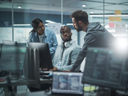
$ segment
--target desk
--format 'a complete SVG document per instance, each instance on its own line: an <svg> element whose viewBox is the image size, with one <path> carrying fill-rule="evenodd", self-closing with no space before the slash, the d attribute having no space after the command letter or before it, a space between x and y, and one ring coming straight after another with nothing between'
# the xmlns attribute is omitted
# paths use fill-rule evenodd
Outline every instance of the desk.
<svg viewBox="0 0 128 96"><path fill-rule="evenodd" d="M45 93L44 91L39 91L41 92L33 92L26 95L30 96L53 96L49 93Z"/></svg>
<svg viewBox="0 0 128 96"><path fill-rule="evenodd" d="M28 95L23 95L24 96L79 96L77 95L68 95L70 94L66 95L58 94L54 95L50 93L52 92L37 91L39 92L34 92L26 94ZM109 93L110 92L105 92L104 94L98 95L97 92L86 92L85 91L84 96L110 96ZM124 94L126 95L122 94L124 95L118 94L115 96L128 96L128 94ZM17 96L21 96L21 95L17 95Z"/></svg>
<svg viewBox="0 0 128 96"><path fill-rule="evenodd" d="M0 87L12 86L23 85L36 84L37 84L37 82L33 80L27 80L23 79L20 79L16 80L10 80L10 82L9 82L6 80L2 82L0 82ZM47 84L52 84L52 79L40 79L39 83L42 84L44 84L49 83Z"/></svg>
<svg viewBox="0 0 128 96"><path fill-rule="evenodd" d="M58 94L54 95L56 94L51 94L51 92L37 91L39 92L30 92L25 95L22 96L79 96L77 95L71 95L67 94L67 95ZM96 96L96 93L85 93L84 96ZM18 95L16 96L20 96L22 95Z"/></svg>
<svg viewBox="0 0 128 96"><path fill-rule="evenodd" d="M8 82L7 78L5 81L1 82L0 83L0 87L4 88L5 94L8 94L5 96L15 96L17 92L17 86L20 85L26 85L37 84L37 82L33 80L26 80L22 79L16 80L9 80ZM39 84L47 84L45 83L50 84L52 83L52 80L51 79L47 80L49 79L41 79ZM24 95L23 94L23 96L24 96Z"/></svg>
<svg viewBox="0 0 128 96"><path fill-rule="evenodd" d="M40 84L52 84L52 79L44 79L40 78Z"/></svg>
<svg viewBox="0 0 128 96"><path fill-rule="evenodd" d="M24 94L23 96L80 96L78 95L73 95L65 94L67 95L58 94L54 95L56 94L51 94L51 92L37 91L39 92L35 92ZM21 96L20 94L16 96ZM86 96L87 96L87 95L86 94ZM88 94L88 96L89 96L89 95ZM90 96L91 96L91 95L90 94Z"/></svg>

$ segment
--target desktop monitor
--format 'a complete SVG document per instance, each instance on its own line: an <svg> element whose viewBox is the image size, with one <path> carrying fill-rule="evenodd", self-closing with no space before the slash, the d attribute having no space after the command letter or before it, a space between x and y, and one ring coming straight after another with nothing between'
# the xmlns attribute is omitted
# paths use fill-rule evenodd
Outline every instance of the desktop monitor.
<svg viewBox="0 0 128 96"><path fill-rule="evenodd" d="M33 81L29 84L33 83L31 84L35 83L38 83L40 79L39 66L39 54L38 56L39 52L37 49L34 49L27 47L27 51L25 60L24 69L24 75L26 80L30 82L31 81Z"/></svg>
<svg viewBox="0 0 128 96"><path fill-rule="evenodd" d="M4 71L8 72L11 76L16 76L17 78L21 76L22 74L23 76L23 68L25 60L26 46L25 44L13 42L12 43L4 44L6 43L0 44L0 72Z"/></svg>
<svg viewBox="0 0 128 96"><path fill-rule="evenodd" d="M53 68L52 63L51 55L50 54L49 47L47 43L28 43L28 48L32 50L36 50L40 53L38 54L39 56L39 65L42 70L48 70Z"/></svg>
<svg viewBox="0 0 128 96"><path fill-rule="evenodd" d="M86 62L83 75L82 80L83 83L89 83L91 84L100 86L110 88L122 90L126 90L127 89L128 75L128 71L125 67L127 66L126 62L126 58L120 55L114 50L110 49L96 48L88 48L86 60Z"/></svg>
<svg viewBox="0 0 128 96"><path fill-rule="evenodd" d="M25 67L24 65L24 70L25 78L30 81L30 80L33 81L35 81L27 87L31 88L30 89L32 88L30 87L35 88L40 88L40 69L42 69L44 71L48 70L52 68L52 61L51 56L49 50L48 44L46 43L28 43L27 49L26 62Z"/></svg>
<svg viewBox="0 0 128 96"><path fill-rule="evenodd" d="M82 73L67 72L53 72L53 76L52 89L52 93L56 94L60 93L58 94L75 94L73 96L76 94L77 96L81 95L79 96L83 95L83 84L81 83L82 77Z"/></svg>

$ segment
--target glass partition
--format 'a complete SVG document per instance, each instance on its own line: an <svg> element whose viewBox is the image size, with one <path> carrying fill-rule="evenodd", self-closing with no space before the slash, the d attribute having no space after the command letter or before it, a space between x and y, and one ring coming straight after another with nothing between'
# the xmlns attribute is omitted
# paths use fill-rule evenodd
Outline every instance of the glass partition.
<svg viewBox="0 0 128 96"><path fill-rule="evenodd" d="M126 0L0 0L0 43L4 42L6 43L7 42L16 41L20 43L26 43L28 40L29 33L31 32L32 28L31 23L34 18L39 18L44 21L45 27L50 29L56 34L57 40L59 44L61 43L60 30L61 26L64 25L70 26L72 33L72 39L75 40L82 48L84 41L84 37L86 34L86 32L81 32L79 33L74 29L70 15L75 11L78 10L83 10L87 12L89 16L89 21L92 22L99 22L110 32L117 38L117 42L115 44L118 49L122 52L123 50L126 54L126 50L128 45L128 10L127 5L128 7L128 1ZM85 64L84 61L83 64Z"/></svg>
<svg viewBox="0 0 128 96"><path fill-rule="evenodd" d="M12 14L13 16L12 11L12 1L7 1L1 0L0 3L0 43L7 41L12 41Z"/></svg>
<svg viewBox="0 0 128 96"><path fill-rule="evenodd" d="M29 32L30 32L32 28L31 26L31 22L34 18L38 17L38 18L42 19L47 27L52 28L56 34L59 42L60 40L59 34L60 26L63 25L67 25L71 27L74 34L73 33L73 38L77 39L77 40L81 46L82 41L80 40L81 36L81 34L79 34L74 30L70 16L73 11L78 10L84 10L88 12L90 22L99 22L104 26L111 32L116 36L123 36L120 33L124 35L124 33L127 33L128 27L127 23L128 19L127 15L128 15L127 9L127 5L126 0L121 1L119 0L115 1L107 0L35 0L1 0L0 3L0 14L1 12L0 19L0 30L1 28L0 35L0 42L8 40L10 41L27 42ZM117 33L119 33L118 34L114 34ZM82 36L84 36L83 33Z"/></svg>

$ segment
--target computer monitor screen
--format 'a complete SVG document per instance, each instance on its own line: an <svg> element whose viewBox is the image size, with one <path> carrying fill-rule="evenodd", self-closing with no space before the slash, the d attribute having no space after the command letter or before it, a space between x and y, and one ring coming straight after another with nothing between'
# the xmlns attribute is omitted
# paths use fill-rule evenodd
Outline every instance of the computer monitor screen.
<svg viewBox="0 0 128 96"><path fill-rule="evenodd" d="M52 89L52 93L56 93L69 94L83 94L83 84L81 83L82 77L82 73L78 73L68 72L53 72L53 78Z"/></svg>
<svg viewBox="0 0 128 96"><path fill-rule="evenodd" d="M33 49L37 49L39 52L38 56L39 54L39 66L40 66L42 70L48 70L53 68L52 63L51 55L50 54L49 47L47 43L28 43L28 48Z"/></svg>
<svg viewBox="0 0 128 96"><path fill-rule="evenodd" d="M1 73L3 71L9 72L12 76L13 75L20 77L18 76L23 75L23 67L25 60L26 46L25 44L19 43L12 43L10 44L1 44L0 47L0 69Z"/></svg>
<svg viewBox="0 0 128 96"><path fill-rule="evenodd" d="M126 58L123 57L116 53L116 51L108 49L98 48L88 48L86 60L86 62L83 75L82 80L83 83L88 83L100 86L116 89L125 90L127 86L127 83L126 83L128 79L127 76L128 78L128 69L127 71L125 67L126 65Z"/></svg>

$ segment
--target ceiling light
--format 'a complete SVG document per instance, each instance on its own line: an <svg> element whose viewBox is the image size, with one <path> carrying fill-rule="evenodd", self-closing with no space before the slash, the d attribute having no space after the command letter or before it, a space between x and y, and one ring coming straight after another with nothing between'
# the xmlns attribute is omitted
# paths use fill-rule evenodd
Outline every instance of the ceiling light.
<svg viewBox="0 0 128 96"><path fill-rule="evenodd" d="M85 3L83 6L82 4L82 7L86 7Z"/></svg>
<svg viewBox="0 0 128 96"><path fill-rule="evenodd" d="M90 12L92 14L95 12Z"/></svg>
<svg viewBox="0 0 128 96"><path fill-rule="evenodd" d="M51 20L47 20L44 22L51 23L57 23Z"/></svg>
<svg viewBox="0 0 128 96"><path fill-rule="evenodd" d="M73 23L68 23L65 25L72 25L73 27Z"/></svg>
<svg viewBox="0 0 128 96"><path fill-rule="evenodd" d="M22 8L19 4L18 8L21 9Z"/></svg>
<svg viewBox="0 0 128 96"><path fill-rule="evenodd" d="M31 24L13 24L13 26L17 27L18 25L18 27L21 26L31 26Z"/></svg>

